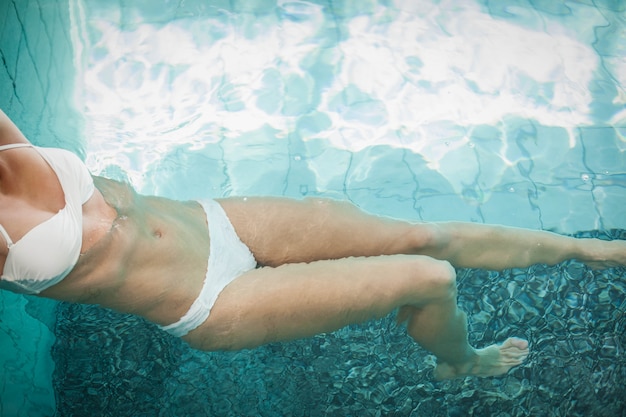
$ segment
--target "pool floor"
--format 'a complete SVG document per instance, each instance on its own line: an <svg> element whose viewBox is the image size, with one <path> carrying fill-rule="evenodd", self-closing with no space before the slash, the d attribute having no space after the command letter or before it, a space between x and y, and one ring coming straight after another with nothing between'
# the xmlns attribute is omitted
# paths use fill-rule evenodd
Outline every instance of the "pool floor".
<svg viewBox="0 0 626 417"><path fill-rule="evenodd" d="M576 262L567 262L551 267L541 265L498 273L479 270L458 270L459 303L469 316L471 341L478 347L501 341L510 336L528 338L532 352L526 363L500 378L467 378L437 383L432 378L434 358L410 340L402 327L396 326L393 316L306 339L231 353L207 353L191 349L183 342L166 334L144 320L91 306L60 304L53 357L56 363L54 378L58 415L69 416L97 415L102 416L402 416L621 416L626 412L626 356L623 351L626 344L626 283L615 277L624 277L624 269L593 271ZM598 237L626 239L626 230L614 230Z"/></svg>

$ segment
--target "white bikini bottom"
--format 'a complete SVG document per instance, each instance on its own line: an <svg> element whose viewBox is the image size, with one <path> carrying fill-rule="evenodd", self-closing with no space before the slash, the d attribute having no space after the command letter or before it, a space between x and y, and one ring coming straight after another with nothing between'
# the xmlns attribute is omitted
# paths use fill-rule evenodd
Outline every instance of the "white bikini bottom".
<svg viewBox="0 0 626 417"><path fill-rule="evenodd" d="M184 316L175 323L158 327L175 336L181 337L198 327L208 318L211 310L222 290L235 279L244 273L255 268L257 263L249 249L239 238L222 207L214 199L200 202L205 211L209 228L210 247L207 271L201 292Z"/></svg>

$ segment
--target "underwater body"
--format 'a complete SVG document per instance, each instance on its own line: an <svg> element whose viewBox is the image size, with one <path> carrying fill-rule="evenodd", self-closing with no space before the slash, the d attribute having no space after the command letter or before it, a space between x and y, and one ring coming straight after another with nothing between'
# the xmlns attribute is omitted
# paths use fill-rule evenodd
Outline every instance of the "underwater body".
<svg viewBox="0 0 626 417"><path fill-rule="evenodd" d="M457 220L512 225L601 238L626 238L626 91L626 7L617 2L455 1L208 1L115 3L91 0L15 1L0 4L0 106L36 145L68 148L83 157L92 173L129 182L143 193L183 199L244 195L325 196L348 199L369 212L417 221ZM556 265L498 272L458 270L459 304L468 313L471 343L480 347L515 335L530 340L530 359L504 377L484 380L469 378L435 384L432 375L433 358L396 327L393 316L303 340L232 353L198 353L143 320L91 306L60 303L0 292L2 345L0 415L343 415L500 415L523 416L620 415L624 413L624 270L593 271L575 261Z"/></svg>

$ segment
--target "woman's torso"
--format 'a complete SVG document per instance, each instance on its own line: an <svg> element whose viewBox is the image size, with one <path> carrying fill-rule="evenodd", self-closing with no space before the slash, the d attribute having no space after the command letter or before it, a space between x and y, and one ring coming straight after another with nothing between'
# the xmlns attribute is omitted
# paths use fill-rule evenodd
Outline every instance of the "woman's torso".
<svg viewBox="0 0 626 417"><path fill-rule="evenodd" d="M96 177L96 191L82 207L83 217L82 250L77 263L69 274L60 282L42 291L39 295L61 300L98 304L120 311L141 315L159 324L168 324L177 320L184 314L199 292L205 275L209 248L209 238L204 212L199 204L138 195L128 185ZM0 220L8 230L12 240L17 241L36 226L48 219L65 206L64 193L54 172L32 148L21 148L3 152L0 158ZM0 252L0 268L4 268L9 250L5 245ZM35 263L38 254L32 254Z"/></svg>
<svg viewBox="0 0 626 417"><path fill-rule="evenodd" d="M158 324L168 324L176 321L185 313L200 291L205 276L209 249L209 237L204 211L197 202L182 202L156 197L147 197L135 193L129 185L102 178L95 178L96 188L103 198L96 206L84 211L85 234L102 223L99 218L104 215L107 220L107 231L83 254L70 274L58 284L42 292L43 296L70 301L101 305L122 312L140 315ZM113 216L109 212L111 207L115 210Z"/></svg>

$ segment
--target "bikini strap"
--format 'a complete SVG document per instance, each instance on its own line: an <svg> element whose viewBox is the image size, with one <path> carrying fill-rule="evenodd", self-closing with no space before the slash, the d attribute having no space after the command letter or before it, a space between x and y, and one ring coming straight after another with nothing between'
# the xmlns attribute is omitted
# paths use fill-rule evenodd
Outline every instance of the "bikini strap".
<svg viewBox="0 0 626 417"><path fill-rule="evenodd" d="M29 143L14 143L10 144L0 145L0 151L2 151L15 148L26 147L32 147L33 145Z"/></svg>
<svg viewBox="0 0 626 417"><path fill-rule="evenodd" d="M4 238L7 244L7 247L10 248L13 246L13 242L7 232L5 228L0 224L0 233Z"/></svg>

